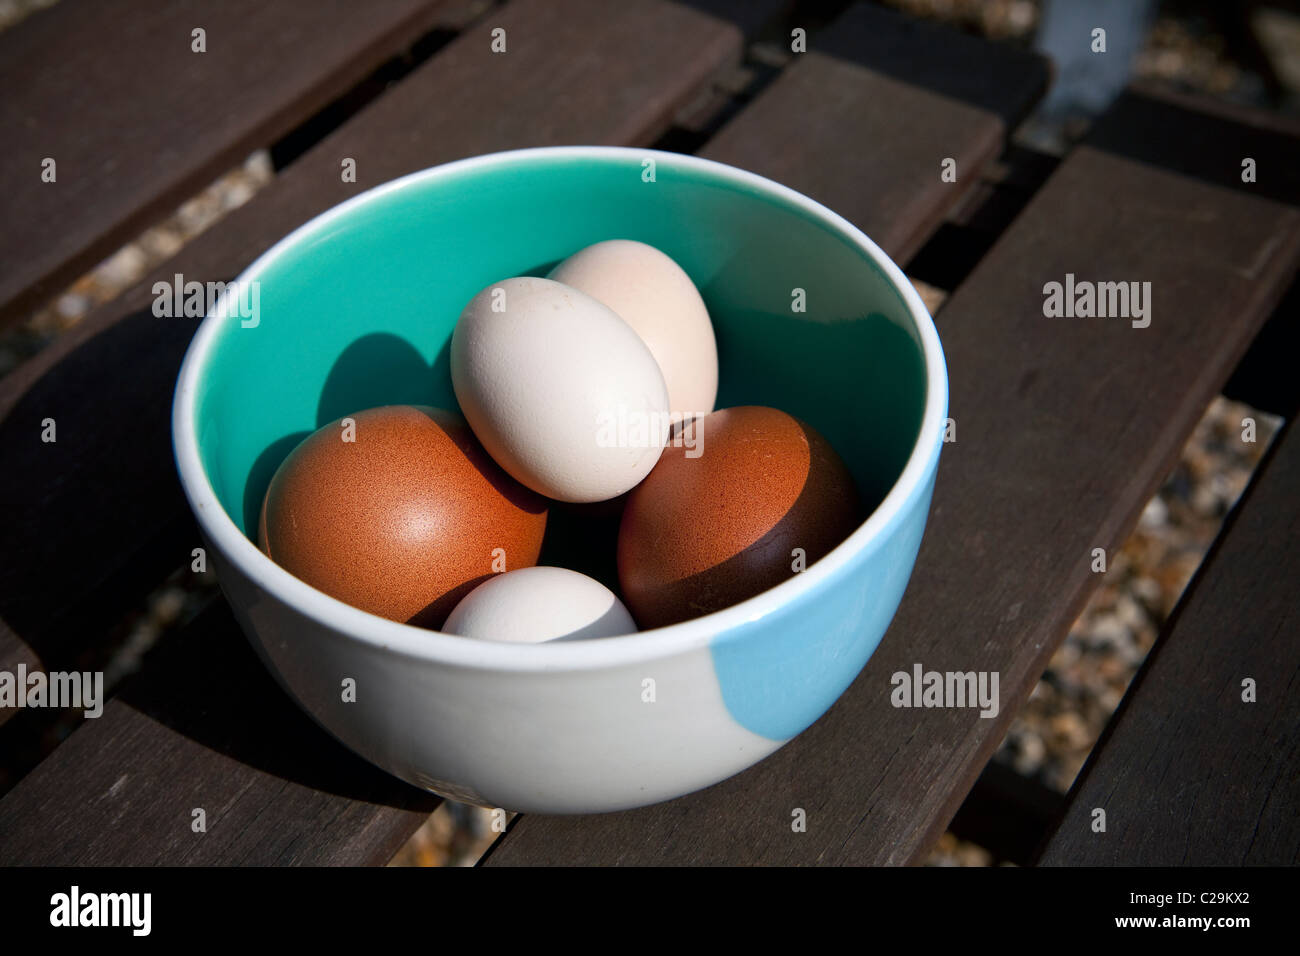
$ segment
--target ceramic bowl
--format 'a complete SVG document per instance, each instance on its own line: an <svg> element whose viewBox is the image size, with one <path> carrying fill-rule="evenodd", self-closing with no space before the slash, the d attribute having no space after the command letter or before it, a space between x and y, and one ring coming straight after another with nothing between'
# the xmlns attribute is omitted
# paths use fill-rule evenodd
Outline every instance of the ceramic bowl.
<svg viewBox="0 0 1300 956"><path fill-rule="evenodd" d="M818 719L851 683L883 637L907 584L925 527L947 411L947 373L932 319L900 269L852 224L805 196L749 172L686 155L606 147L561 147L492 154L420 171L358 195L304 224L252 264L201 324L181 368L174 403L174 443L180 478L235 616L268 668L294 700L346 746L404 780L454 799L526 812L563 813L610 811L667 800L725 779L763 759ZM325 423L369 406L406 403L457 408L448 373L448 344L459 312L472 295L491 282L517 274L544 275L555 263L588 244L615 237L652 243L679 262L699 287L716 327L721 374L718 407L757 403L781 408L821 430L845 460L870 511L865 521L831 553L779 585L729 609L661 629L597 640L521 645L467 639L384 620L327 596L278 567L250 540L271 474L300 439ZM354 680L355 701L341 689Z"/></svg>

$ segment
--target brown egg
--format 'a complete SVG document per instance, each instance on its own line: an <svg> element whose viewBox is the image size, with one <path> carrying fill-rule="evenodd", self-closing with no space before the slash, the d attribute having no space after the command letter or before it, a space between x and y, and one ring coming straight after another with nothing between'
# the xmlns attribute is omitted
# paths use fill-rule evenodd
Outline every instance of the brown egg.
<svg viewBox="0 0 1300 956"><path fill-rule="evenodd" d="M291 573L329 595L384 618L437 628L463 596L493 573L494 551L501 548L507 570L536 564L547 519L546 501L505 474L481 447L460 415L432 407L387 406L353 414L354 441L344 441L343 418L316 431L291 452L273 476L264 501L258 529L262 551Z"/></svg>
<svg viewBox="0 0 1300 956"><path fill-rule="evenodd" d="M716 411L697 421L699 453L689 458L686 447L671 443L647 478L630 492L619 530L618 569L623 598L642 629L664 626L723 609L760 593L793 576L800 562L795 549L803 549L803 567L811 566L849 535L861 521L859 498L848 470L829 443L816 431L786 413L767 407L745 406Z"/></svg>

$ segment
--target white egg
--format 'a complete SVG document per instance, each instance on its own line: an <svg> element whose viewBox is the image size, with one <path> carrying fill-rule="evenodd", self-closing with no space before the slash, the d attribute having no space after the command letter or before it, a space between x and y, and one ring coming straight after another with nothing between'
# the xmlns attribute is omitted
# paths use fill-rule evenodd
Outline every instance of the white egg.
<svg viewBox="0 0 1300 956"><path fill-rule="evenodd" d="M649 349L633 329L607 307L579 291L545 278L521 277L496 282L479 292L465 308L451 337L450 366L454 390L466 420L489 454L514 478L539 493L563 501L581 503L609 500L636 486L657 463L670 428L667 389L660 369Z"/></svg>
<svg viewBox="0 0 1300 956"><path fill-rule="evenodd" d="M518 569L494 576L478 586L462 599L452 611L443 628L446 633L502 642L537 643L561 639L572 640L623 635L636 632L636 625L627 609L614 593L594 579L575 571L556 567L537 566Z"/></svg>
<svg viewBox="0 0 1300 956"><path fill-rule="evenodd" d="M552 270L549 277L581 291L611 308L641 336L660 366L668 388L670 409L677 414L708 413L714 409L718 385L718 358L714 332L706 306L690 277L673 259L651 245L631 240L602 241L578 251Z"/></svg>

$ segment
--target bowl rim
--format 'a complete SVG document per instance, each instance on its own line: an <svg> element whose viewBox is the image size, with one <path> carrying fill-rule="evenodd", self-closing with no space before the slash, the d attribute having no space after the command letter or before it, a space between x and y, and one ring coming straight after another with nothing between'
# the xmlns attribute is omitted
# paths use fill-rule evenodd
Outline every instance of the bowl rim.
<svg viewBox="0 0 1300 956"><path fill-rule="evenodd" d="M256 278L288 251L359 206L412 185L475 169L526 161L534 157L636 162L651 158L660 166L697 169L790 205L839 234L874 263L895 288L915 325L925 361L926 393L920 428L902 472L874 512L832 551L790 579L736 605L691 620L630 635L532 644L488 641L452 635L382 618L323 593L274 563L236 525L219 500L202 463L195 420L199 381L222 328L224 293L201 323L184 355L172 405L172 444L182 487L201 530L224 557L255 585L296 611L347 638L415 660L480 669L534 672L602 668L662 658L709 647L716 637L775 612L792 601L813 592L858 557L877 548L936 469L949 396L946 363L932 317L903 271L862 231L825 206L784 185L742 169L689 154L616 146L552 146L494 152L438 165L379 184L324 211L285 235L237 276L238 285Z"/></svg>

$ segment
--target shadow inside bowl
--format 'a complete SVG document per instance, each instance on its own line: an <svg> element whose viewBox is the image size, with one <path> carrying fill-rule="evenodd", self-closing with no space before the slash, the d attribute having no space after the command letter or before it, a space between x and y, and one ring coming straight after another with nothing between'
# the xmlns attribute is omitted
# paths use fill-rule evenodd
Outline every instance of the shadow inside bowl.
<svg viewBox="0 0 1300 956"><path fill-rule="evenodd" d="M450 337L442 344L432 362L427 362L413 344L403 337L387 332L362 334L340 352L330 368L316 402L315 427L320 428L343 417L372 408L388 405L429 405L461 413L450 380ZM246 536L257 544L257 530L263 499L276 470L292 450L312 432L305 430L294 430L271 441L256 457L244 482L241 515ZM543 277L558 264L558 260L549 260L520 274Z"/></svg>
<svg viewBox="0 0 1300 956"><path fill-rule="evenodd" d="M268 487L276 471L289 453L311 433L304 431L298 431L285 436L273 442L257 456L245 485L243 503L244 527L248 529L250 537L256 545L261 511Z"/></svg>
<svg viewBox="0 0 1300 956"><path fill-rule="evenodd" d="M378 406L431 404L435 389L435 379L431 368L414 346L404 339L391 333L373 333L361 336L344 349L330 369L319 397L315 425L319 428L343 417ZM439 361L446 361L450 345L445 345L439 356Z"/></svg>
<svg viewBox="0 0 1300 956"><path fill-rule="evenodd" d="M316 405L315 426L319 428L348 415L383 405L431 405L458 411L450 383L449 342L442 347L431 366L407 340L390 333L371 333L359 337L344 349L334 362L320 391ZM311 432L297 429L270 442L255 459L244 484L242 515L246 535L255 543L263 500L272 478L282 462Z"/></svg>

